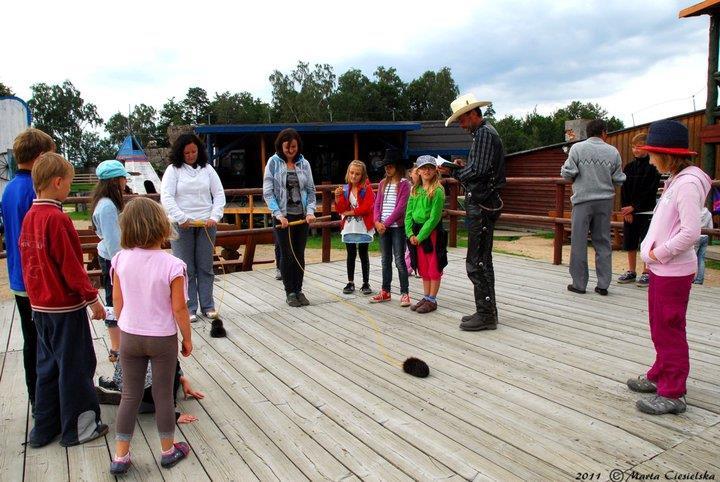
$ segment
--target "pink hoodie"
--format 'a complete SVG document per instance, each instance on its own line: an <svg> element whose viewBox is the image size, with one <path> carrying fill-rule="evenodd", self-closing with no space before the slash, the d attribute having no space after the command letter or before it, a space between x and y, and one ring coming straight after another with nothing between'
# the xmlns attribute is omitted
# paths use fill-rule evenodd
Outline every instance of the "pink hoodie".
<svg viewBox="0 0 720 482"><path fill-rule="evenodd" d="M641 245L641 255L649 270L660 276L674 277L694 274L697 269L697 260L693 245L700 235L700 212L710 189L711 179L699 168L691 165L666 181L664 191L655 208L649 230ZM651 259L648 252L654 248L654 254L658 261Z"/></svg>

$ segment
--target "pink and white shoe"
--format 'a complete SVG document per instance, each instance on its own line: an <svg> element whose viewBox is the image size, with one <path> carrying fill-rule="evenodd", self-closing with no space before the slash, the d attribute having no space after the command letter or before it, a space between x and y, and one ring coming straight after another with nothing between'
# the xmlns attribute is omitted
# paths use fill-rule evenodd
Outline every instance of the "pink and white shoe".
<svg viewBox="0 0 720 482"><path fill-rule="evenodd" d="M401 307L407 307L411 305L411 301L408 293L405 293L401 295L400 303Z"/></svg>

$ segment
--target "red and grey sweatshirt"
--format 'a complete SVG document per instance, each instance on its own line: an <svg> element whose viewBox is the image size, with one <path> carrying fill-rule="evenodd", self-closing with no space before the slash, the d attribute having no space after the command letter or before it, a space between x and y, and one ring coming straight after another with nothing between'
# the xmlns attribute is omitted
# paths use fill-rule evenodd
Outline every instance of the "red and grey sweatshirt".
<svg viewBox="0 0 720 482"><path fill-rule="evenodd" d="M36 199L23 221L19 243L24 283L33 310L48 313L65 313L75 311L92 303L98 299L98 290L93 287L84 267L81 245L78 235L69 217L62 212L62 203L49 199Z"/></svg>

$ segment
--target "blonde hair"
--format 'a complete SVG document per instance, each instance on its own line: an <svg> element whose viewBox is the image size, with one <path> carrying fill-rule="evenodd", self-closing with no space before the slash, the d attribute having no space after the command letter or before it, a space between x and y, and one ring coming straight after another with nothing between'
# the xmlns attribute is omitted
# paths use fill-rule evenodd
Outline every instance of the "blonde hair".
<svg viewBox="0 0 720 482"><path fill-rule="evenodd" d="M52 152L46 152L39 157L33 166L31 173L34 189L36 193L47 189L55 178L64 178L74 175L74 169L73 165L59 154Z"/></svg>
<svg viewBox="0 0 720 482"><path fill-rule="evenodd" d="M48 152L53 152L57 149L55 143L49 135L39 129L29 128L18 135L13 142L13 156L15 157L17 164L26 164L36 159L42 154Z"/></svg>
<svg viewBox="0 0 720 482"><path fill-rule="evenodd" d="M160 204L148 198L139 197L131 200L126 204L120 216L119 223L121 231L120 246L125 249L139 248L148 248L158 245L175 236L174 230L165 212Z"/></svg>
<svg viewBox="0 0 720 482"><path fill-rule="evenodd" d="M668 172L674 175L688 167L694 165L690 157L680 156L664 153L652 153L651 151L650 156L655 159L655 163L659 165L658 170L661 172Z"/></svg>
<svg viewBox="0 0 720 482"><path fill-rule="evenodd" d="M345 182L349 184L350 183L349 179L349 175L351 167L355 166L361 169L362 175L358 185L362 186L365 184L368 178L367 169L365 163L359 160L354 160L349 163L347 170L345 178Z"/></svg>
<svg viewBox="0 0 720 482"><path fill-rule="evenodd" d="M430 180L430 185L426 190L428 198L432 198L435 190L439 188L442 189L442 186L440 182L440 178L439 173L437 167L434 170L434 177ZM412 186L411 195L417 195L418 188L423 187L424 182L421 176L417 185ZM415 168L416 170L419 168Z"/></svg>
<svg viewBox="0 0 720 482"><path fill-rule="evenodd" d="M631 142L631 146L634 146L645 145L647 138L647 134L645 133L639 133L632 137Z"/></svg>

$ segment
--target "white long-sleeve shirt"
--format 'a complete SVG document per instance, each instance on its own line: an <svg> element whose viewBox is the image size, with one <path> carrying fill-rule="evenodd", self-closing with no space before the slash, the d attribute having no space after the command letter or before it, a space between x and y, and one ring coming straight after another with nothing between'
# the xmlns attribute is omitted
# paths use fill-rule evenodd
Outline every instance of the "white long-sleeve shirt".
<svg viewBox="0 0 720 482"><path fill-rule="evenodd" d="M171 219L179 225L189 220L205 220L212 219L219 222L222 217L226 201L222 184L215 170L210 165L194 168L184 163L179 169L170 164L163 175L161 186L161 203Z"/></svg>

